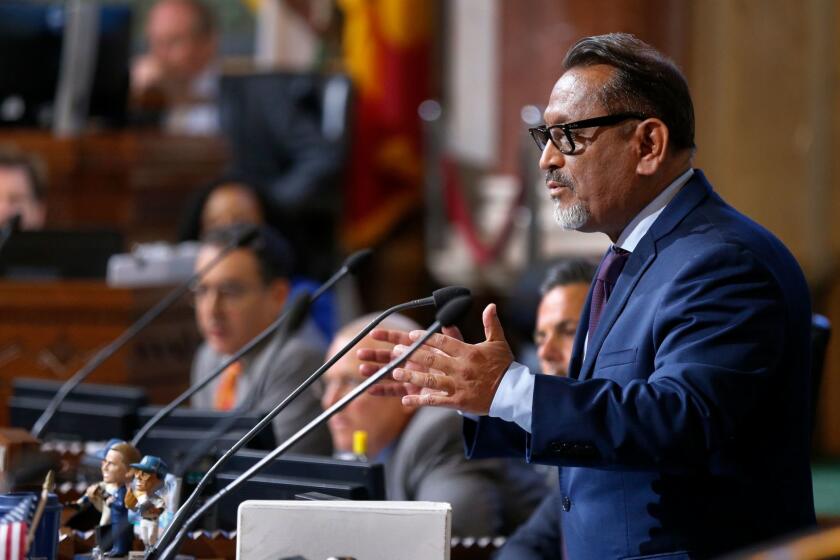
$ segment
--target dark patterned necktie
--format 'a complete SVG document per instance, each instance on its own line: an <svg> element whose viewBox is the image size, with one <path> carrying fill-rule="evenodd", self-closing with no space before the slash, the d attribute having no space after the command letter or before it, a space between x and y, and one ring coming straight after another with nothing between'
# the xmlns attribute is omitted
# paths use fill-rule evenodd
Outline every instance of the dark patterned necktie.
<svg viewBox="0 0 840 560"><path fill-rule="evenodd" d="M621 272L625 265L630 253L613 245L608 251L597 272L590 308L588 332L589 338L591 340L600 320L604 308L613 290Z"/></svg>

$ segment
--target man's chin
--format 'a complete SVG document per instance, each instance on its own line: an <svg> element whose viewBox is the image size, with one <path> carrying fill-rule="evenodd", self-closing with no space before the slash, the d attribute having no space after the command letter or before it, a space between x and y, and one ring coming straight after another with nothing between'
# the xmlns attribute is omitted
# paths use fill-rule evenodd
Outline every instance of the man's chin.
<svg viewBox="0 0 840 560"><path fill-rule="evenodd" d="M586 207L578 200L569 204L565 205L558 199L554 199L555 206L554 209L554 217L557 224L564 230L582 231L586 231L586 226L590 219L590 214Z"/></svg>

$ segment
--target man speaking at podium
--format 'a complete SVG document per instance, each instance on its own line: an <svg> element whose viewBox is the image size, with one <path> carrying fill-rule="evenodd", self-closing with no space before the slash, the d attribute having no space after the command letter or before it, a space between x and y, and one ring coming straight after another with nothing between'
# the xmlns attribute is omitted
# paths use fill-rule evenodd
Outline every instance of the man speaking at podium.
<svg viewBox="0 0 840 560"><path fill-rule="evenodd" d="M774 236L726 204L692 163L694 148L694 112L686 81L674 63L630 34L613 34L581 39L567 54L544 116L547 125L533 130L557 220L563 228L605 233L613 244L602 261L581 318L568 377L536 375L514 362L492 303L483 312L486 341L472 345L459 340L455 331L429 339L429 348L413 354L410 367L393 372L400 385L380 386L379 393L406 391L402 404L452 407L464 411L467 449L471 457L506 454L560 467L560 522L565 555L572 559L645 558L672 559L714 556L815 524L809 462L809 341L810 313L808 288L796 261ZM404 333L380 330L375 337L401 343L393 351L398 355L412 339ZM381 353L371 349L358 351L361 359L382 361Z"/></svg>

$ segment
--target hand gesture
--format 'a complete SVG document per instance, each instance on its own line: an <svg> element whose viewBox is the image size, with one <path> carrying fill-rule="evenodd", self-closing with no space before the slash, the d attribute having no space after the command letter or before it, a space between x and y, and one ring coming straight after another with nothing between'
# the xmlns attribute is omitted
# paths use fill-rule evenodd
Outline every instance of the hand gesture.
<svg viewBox="0 0 840 560"><path fill-rule="evenodd" d="M379 388L380 395L389 390L392 394L402 393L402 403L407 406L440 406L477 414L487 414L502 377L512 361L513 357L497 315L495 304L489 304L482 315L486 341L475 345L467 344L451 331L447 334L434 335L410 357L407 365L392 372L394 380L403 384L399 390L392 385ZM422 331L407 333L396 331L374 331L373 337L396 344L390 357L395 357L405 352L408 346L422 335ZM379 350L359 350L358 358L380 364L384 357ZM362 366L362 373L369 375L372 364Z"/></svg>

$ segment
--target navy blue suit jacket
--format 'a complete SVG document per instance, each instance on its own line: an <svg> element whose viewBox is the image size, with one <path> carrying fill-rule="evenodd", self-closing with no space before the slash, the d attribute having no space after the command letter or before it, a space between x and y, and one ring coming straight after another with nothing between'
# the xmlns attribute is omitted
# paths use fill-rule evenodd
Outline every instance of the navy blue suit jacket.
<svg viewBox="0 0 840 560"><path fill-rule="evenodd" d="M531 433L493 417L464 422L468 454L475 457L502 454L523 454L531 461L562 466L560 522L567 556L573 559L628 558L658 554L658 558L706 557L809 526L815 522L809 462L809 340L810 310L808 287L794 258L773 235L726 204L712 189L701 172L697 171L661 214L631 254L584 354L589 302L584 309L567 379L536 374Z"/></svg>

